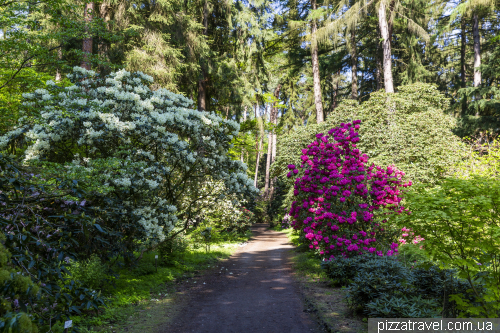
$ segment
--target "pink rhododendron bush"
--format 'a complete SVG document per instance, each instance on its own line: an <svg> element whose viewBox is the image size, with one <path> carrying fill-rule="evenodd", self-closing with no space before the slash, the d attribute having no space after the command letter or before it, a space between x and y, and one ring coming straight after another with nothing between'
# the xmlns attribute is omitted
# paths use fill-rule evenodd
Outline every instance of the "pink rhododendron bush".
<svg viewBox="0 0 500 333"><path fill-rule="evenodd" d="M352 123L343 124L330 130L327 135L321 133L316 135L317 139L302 150L301 166L288 165L289 170L288 177L297 177L294 184L294 200L288 213L292 218L292 226L301 233L310 248L316 251L324 258L333 258L337 256L349 257L365 253L375 253L380 256L396 254L399 244L391 242L385 244L379 240L384 236L386 224L392 214L404 212L405 208L400 204L402 199L402 189L412 184L403 180L404 173L393 166L385 168L368 163L368 156L360 152L356 145L360 138L357 132L360 126L361 120L356 120Z"/></svg>

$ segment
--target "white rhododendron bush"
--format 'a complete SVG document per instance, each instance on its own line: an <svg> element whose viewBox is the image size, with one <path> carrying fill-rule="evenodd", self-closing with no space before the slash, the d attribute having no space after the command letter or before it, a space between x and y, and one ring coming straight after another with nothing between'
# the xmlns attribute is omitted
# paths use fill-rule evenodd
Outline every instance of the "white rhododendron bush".
<svg viewBox="0 0 500 333"><path fill-rule="evenodd" d="M238 197L236 194L229 194L223 183L219 182L207 182L196 191L199 198L199 203L205 208L199 214L193 222L193 225L201 224L204 227L210 227L219 232L231 232L242 233L246 231L256 220L253 212L249 211L246 207L247 201ZM217 204L213 205L210 200L206 200L207 193L211 193L219 197Z"/></svg>
<svg viewBox="0 0 500 333"><path fill-rule="evenodd" d="M207 206L215 207L225 197L218 191L204 191L204 196L196 195L198 189L209 181L219 182L225 190L225 194L240 198L258 193L246 174L246 165L228 155L231 139L238 134L239 124L231 120L224 120L213 113L196 111L191 108L193 101L164 89L152 91L149 87L153 81L151 77L140 72L132 73L122 70L104 77L76 66L73 73L68 76L73 85L64 88L48 80L46 88L24 95L23 109L26 116L21 118L19 128L0 138L0 150L9 150L13 143L26 146L23 158L26 164L58 165L61 171L75 178L85 180L91 189L119 201L122 219L115 223L134 226L134 237L154 242L162 241L176 230L181 230Z"/></svg>

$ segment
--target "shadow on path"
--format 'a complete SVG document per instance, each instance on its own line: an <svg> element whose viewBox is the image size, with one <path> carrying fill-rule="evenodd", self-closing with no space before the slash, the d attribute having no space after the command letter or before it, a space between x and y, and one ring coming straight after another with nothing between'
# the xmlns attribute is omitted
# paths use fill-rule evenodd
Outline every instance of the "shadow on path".
<svg viewBox="0 0 500 333"><path fill-rule="evenodd" d="M204 284L192 296L188 305L169 327L161 328L160 333L176 333L193 332L214 333L235 332L290 333L319 332L315 323L304 311L304 307L295 285L291 276L292 271L289 261L291 245L285 234L267 229L267 225L259 224L252 227L254 236L248 244L240 249L226 261L221 264L222 268L203 277Z"/></svg>

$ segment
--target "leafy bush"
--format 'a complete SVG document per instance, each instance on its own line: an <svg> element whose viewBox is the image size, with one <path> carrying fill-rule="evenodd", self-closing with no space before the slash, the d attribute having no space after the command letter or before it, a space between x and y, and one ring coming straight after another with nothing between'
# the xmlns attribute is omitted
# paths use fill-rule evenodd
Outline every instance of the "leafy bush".
<svg viewBox="0 0 500 333"><path fill-rule="evenodd" d="M420 296L404 296L406 295L398 296L383 294L383 295L365 305L365 314L371 317L392 318L431 318L440 317L440 313L438 312L439 306L439 302L434 299L427 299Z"/></svg>
<svg viewBox="0 0 500 333"><path fill-rule="evenodd" d="M107 274L108 268L104 265L99 257L95 254L88 259L79 261L77 260L72 260L68 268L67 268L73 280L80 281L84 285L89 288L96 290L103 290L103 284L107 282L109 283L109 275Z"/></svg>
<svg viewBox="0 0 500 333"><path fill-rule="evenodd" d="M34 317L35 322L42 332L52 329L62 320L73 314L89 309L96 309L103 305L103 300L98 293L73 280L64 278L71 260L88 258L93 251L105 255L111 252L109 243L116 239L116 233L111 232L104 226L100 226L88 212L86 205L72 200L63 200L62 197L82 197L84 193L76 182L54 179L44 180L24 170L12 159L0 153L0 227L5 236L4 245L11 254L9 265L32 279L34 283L40 286L38 295L26 294L22 304L29 304L28 310ZM7 288L3 294L11 300L16 299L16 292Z"/></svg>
<svg viewBox="0 0 500 333"><path fill-rule="evenodd" d="M367 254L349 258L341 257L322 262L321 267L336 285L348 286L347 302L350 308L355 311L361 311L371 317L402 318L424 318L441 316L454 317L470 314L458 308L454 297L474 301L474 296L470 289L467 281L456 277L456 271L442 269L427 262L414 267L408 267L400 260L402 256L383 257Z"/></svg>
<svg viewBox="0 0 500 333"><path fill-rule="evenodd" d="M207 207L217 202L220 193L213 195L209 189L222 183L228 194L240 196L257 194L252 181L246 176L246 164L230 158L228 151L231 147L231 139L239 133L239 124L231 120L224 120L213 113L201 112L191 109L192 101L165 89L151 90L152 78L140 72L132 73L122 70L104 77L98 76L95 72L76 67L69 77L73 85L63 88L48 80L46 88L24 95L23 109L24 114L19 127L0 138L0 150L7 149L16 143L26 143L27 148L23 155L25 162L50 167L54 172L63 173L75 179L85 179L91 190L120 201L122 214L118 228L130 242L126 243L131 251L139 239L145 246L165 240L181 220L181 226L177 232L186 228L191 220ZM196 194L201 184L209 188L203 197Z"/></svg>
<svg viewBox="0 0 500 333"><path fill-rule="evenodd" d="M167 240L159 244L157 248L159 255L160 263L163 264L168 265L172 264L175 260L176 256L178 256L185 252L188 248L189 244L186 238L181 233L175 237Z"/></svg>
<svg viewBox="0 0 500 333"><path fill-rule="evenodd" d="M412 211L411 215L398 217L400 224L409 225L425 239L425 251L431 258L457 270L459 277L467 281L474 297L451 296L457 304L457 309L475 317L498 317L500 310L500 186L498 180L498 162L500 147L494 143L484 148L483 155L479 155L471 149L470 156L454 168L455 176L444 179L436 186L431 188L421 185L417 186L408 193L407 202Z"/></svg>
<svg viewBox="0 0 500 333"><path fill-rule="evenodd" d="M142 260L138 262L137 267L133 270L135 275L141 276L153 274L156 272L156 268L154 263L148 260Z"/></svg>
<svg viewBox="0 0 500 333"><path fill-rule="evenodd" d="M372 259L372 256L366 255L360 255L349 258L347 257L339 257L333 258L329 260L325 260L321 262L321 268L324 270L328 277L332 279L334 284L340 286L346 286L350 284L356 275L358 271L360 264Z"/></svg>
<svg viewBox="0 0 500 333"><path fill-rule="evenodd" d="M311 249L316 250L322 257L351 256L369 252L381 255L391 255L397 251L398 244L390 243L392 236L384 242L381 238L387 235L384 224L392 213L399 213L405 210L400 204L401 198L401 188L411 185L402 181L404 173L391 166L384 168L372 165L368 167L368 157L357 150L359 120L329 130L328 135L321 133L316 135L317 139L302 150L300 170L293 164L288 165L288 177L299 176L295 179L294 192L295 199L291 206L289 214L293 217L292 226L303 234Z"/></svg>
<svg viewBox="0 0 500 333"><path fill-rule="evenodd" d="M4 332L21 332L26 333L39 332L33 317L32 310L29 302L38 295L39 287L33 283L29 276L25 275L23 271L13 268L10 263L11 259L11 254L2 243L5 241L5 236L0 233L0 287L2 291L2 296L0 296L0 329Z"/></svg>
<svg viewBox="0 0 500 333"><path fill-rule="evenodd" d="M459 137L452 132L456 125L456 119L444 113L449 108L449 100L432 85L420 83L410 85L398 87L398 92L388 94L382 91L375 92L370 95L370 99L360 104L352 100L344 100L328 117L323 123L299 127L289 134L281 136L276 161L273 165L273 174L285 178L288 164L293 164L300 159L301 153L300 149L314 140L317 133L325 133L330 129L338 126L343 123L357 119L361 120L364 125L360 131L360 141L357 145L359 149L369 156L371 161L376 165L385 166L393 164L400 170L404 170L409 179L416 182L434 183L448 173L449 166L459 162L462 155L463 146Z"/></svg>

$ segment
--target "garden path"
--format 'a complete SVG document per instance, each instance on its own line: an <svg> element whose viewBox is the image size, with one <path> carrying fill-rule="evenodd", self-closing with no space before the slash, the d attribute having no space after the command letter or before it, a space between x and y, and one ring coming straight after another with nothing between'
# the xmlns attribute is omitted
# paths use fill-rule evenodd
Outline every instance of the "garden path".
<svg viewBox="0 0 500 333"><path fill-rule="evenodd" d="M247 333L296 333L319 332L317 325L304 310L302 301L291 275L292 269L289 261L290 251L293 247L284 233L269 230L267 225L258 224L251 227L254 235L247 245L243 246L217 269L199 279L197 289L192 295L190 302L177 318L167 327L163 327L159 332L166 333L183 333L187 332L212 333L238 332Z"/></svg>

